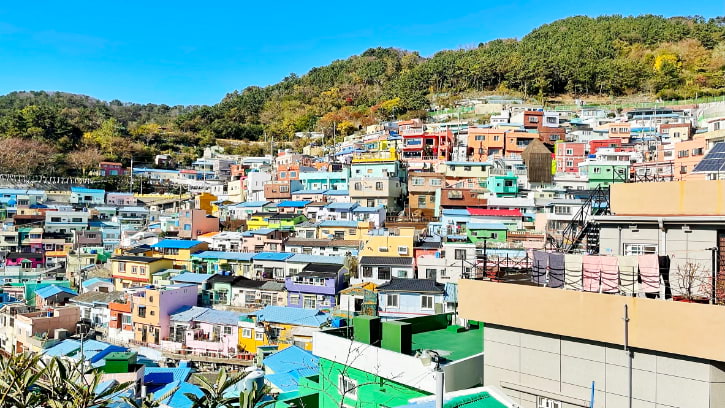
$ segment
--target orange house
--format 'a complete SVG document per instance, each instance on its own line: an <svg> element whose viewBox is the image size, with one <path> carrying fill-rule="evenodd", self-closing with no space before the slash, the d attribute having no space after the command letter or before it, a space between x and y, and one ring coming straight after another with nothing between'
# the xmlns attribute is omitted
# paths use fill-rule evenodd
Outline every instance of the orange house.
<svg viewBox="0 0 725 408"><path fill-rule="evenodd" d="M707 140L701 135L697 135L691 140L683 141L674 144L674 162L675 178L682 180L696 180L705 178L705 173L692 174L693 169L701 161L704 156L707 145Z"/></svg>
<svg viewBox="0 0 725 408"><path fill-rule="evenodd" d="M487 161L489 156L498 157L503 156L504 152L505 140L507 131L501 129L481 128L469 128L468 131L467 157L469 161Z"/></svg>

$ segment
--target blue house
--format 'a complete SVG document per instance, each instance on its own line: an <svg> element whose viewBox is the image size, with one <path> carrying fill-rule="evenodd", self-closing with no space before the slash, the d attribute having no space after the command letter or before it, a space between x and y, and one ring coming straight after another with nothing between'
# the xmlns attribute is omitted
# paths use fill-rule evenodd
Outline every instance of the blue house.
<svg viewBox="0 0 725 408"><path fill-rule="evenodd" d="M337 305L337 295L339 291L347 287L347 281L345 275L346 269L340 265L330 264L317 264L313 263L308 265L302 269L302 271L292 276L288 276L285 281L285 286L288 292L288 306L293 307L313 309L331 308Z"/></svg>
<svg viewBox="0 0 725 408"><path fill-rule="evenodd" d="M445 285L438 283L433 279L410 279L392 278L390 282L377 286L378 295L379 315L382 319L395 319L446 313Z"/></svg>
<svg viewBox="0 0 725 408"><path fill-rule="evenodd" d="M105 190L101 189L94 189L79 187L71 187L71 193L69 201L71 205L72 204L83 206L98 205L105 204Z"/></svg>
<svg viewBox="0 0 725 408"><path fill-rule="evenodd" d="M300 378L312 376L319 374L319 358L315 356L310 352L296 346L291 346L274 353L264 358L262 362L264 369L266 382L270 384L273 392L285 393L287 397L299 391L299 386Z"/></svg>

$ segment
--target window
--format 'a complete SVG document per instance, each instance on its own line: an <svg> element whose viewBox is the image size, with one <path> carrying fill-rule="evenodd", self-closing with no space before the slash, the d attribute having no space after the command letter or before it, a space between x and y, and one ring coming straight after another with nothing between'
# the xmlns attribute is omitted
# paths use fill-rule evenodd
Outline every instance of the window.
<svg viewBox="0 0 725 408"><path fill-rule="evenodd" d="M436 269L426 269L425 272L425 278L428 279L436 279Z"/></svg>
<svg viewBox="0 0 725 408"><path fill-rule="evenodd" d="M126 263L124 262L119 262L118 265L118 271L121 272L125 272Z"/></svg>
<svg viewBox="0 0 725 408"><path fill-rule="evenodd" d="M283 186L280 186L280 193L285 193L289 192L289 186L285 185L281 185Z"/></svg>
<svg viewBox="0 0 725 408"><path fill-rule="evenodd" d="M592 169L592 173L595 174L601 174L602 170L600 167L595 167Z"/></svg>
<svg viewBox="0 0 725 408"><path fill-rule="evenodd" d="M566 160L565 166L568 167L572 167L574 166L574 162L570 160L568 160L567 162Z"/></svg>
<svg viewBox="0 0 725 408"><path fill-rule="evenodd" d="M357 398L357 385L358 387L357 381L354 380L341 374L339 375L338 382L338 391L344 398L348 398L356 400Z"/></svg>
<svg viewBox="0 0 725 408"><path fill-rule="evenodd" d="M245 338L251 338L252 336L252 329L250 328L243 328L242 331L242 337Z"/></svg>
<svg viewBox="0 0 725 408"><path fill-rule="evenodd" d="M51 217L51 222L61 222L61 218L59 217Z"/></svg>
<svg viewBox="0 0 725 408"><path fill-rule="evenodd" d="M292 178L293 178L297 177L297 173L296 171L293 171L289 172L289 177Z"/></svg>
<svg viewBox="0 0 725 408"><path fill-rule="evenodd" d="M433 309L433 296L426 295L422 295L424 296L421 296L421 309Z"/></svg>
<svg viewBox="0 0 725 408"><path fill-rule="evenodd" d="M694 148L696 149L692 149L692 156L702 155L703 153L703 148Z"/></svg>
<svg viewBox="0 0 725 408"><path fill-rule="evenodd" d="M122 317L122 324L125 325L130 325L132 324L132 320L131 315L127 314L123 314Z"/></svg>
<svg viewBox="0 0 725 408"><path fill-rule="evenodd" d="M232 333L232 327L230 326L225 326L223 329L223 333L226 335L231 335Z"/></svg>
<svg viewBox="0 0 725 408"><path fill-rule="evenodd" d="M395 308L399 307L399 295L397 294L388 294L386 297L386 306Z"/></svg>
<svg viewBox="0 0 725 408"><path fill-rule="evenodd" d="M378 267L378 279L385 280L390 280L391 276L391 271L390 267L384 267L380 266L382 267Z"/></svg>
<svg viewBox="0 0 725 408"><path fill-rule="evenodd" d="M680 170L680 174L686 174L687 172L687 167L686 165L682 165Z"/></svg>
<svg viewBox="0 0 725 408"><path fill-rule="evenodd" d="M408 253L408 247L406 246L398 246L398 250L397 248L398 254L403 255L407 255Z"/></svg>
<svg viewBox="0 0 725 408"><path fill-rule="evenodd" d="M362 269L362 276L366 278L370 278L373 276L372 271L372 267L368 266L363 266Z"/></svg>
<svg viewBox="0 0 725 408"><path fill-rule="evenodd" d="M689 155L689 151L687 150L682 150L678 151L678 158L682 158L690 156Z"/></svg>
<svg viewBox="0 0 725 408"><path fill-rule="evenodd" d="M135 266L132 266L131 271L132 274L137 274L137 266L133 265Z"/></svg>
<svg viewBox="0 0 725 408"><path fill-rule="evenodd" d="M466 258L466 250L464 249L455 249L455 259L458 260L465 260Z"/></svg>
<svg viewBox="0 0 725 408"><path fill-rule="evenodd" d="M529 119L529 123L537 123L539 122L539 118L536 116L530 116Z"/></svg>
<svg viewBox="0 0 725 408"><path fill-rule="evenodd" d="M83 222L82 219L83 218L72 218L72 222L75 223L79 223Z"/></svg>
<svg viewBox="0 0 725 408"><path fill-rule="evenodd" d="M485 141L485 136L483 135L476 135L475 138L476 141Z"/></svg>
<svg viewBox="0 0 725 408"><path fill-rule="evenodd" d="M426 196L422 195L420 196L418 196L418 208L425 208L427 203Z"/></svg>
<svg viewBox="0 0 725 408"><path fill-rule="evenodd" d="M282 171L281 173L280 171L280 178L282 179L286 178L286 172Z"/></svg>
<svg viewBox="0 0 725 408"><path fill-rule="evenodd" d="M262 332L255 332L255 340L258 341L263 341L264 339L264 333Z"/></svg>
<svg viewBox="0 0 725 408"><path fill-rule="evenodd" d="M376 190L381 191L383 190L383 182L376 182Z"/></svg>
<svg viewBox="0 0 725 408"><path fill-rule="evenodd" d="M139 306L137 312L138 317L145 318L146 316L146 310L145 306Z"/></svg>
<svg viewBox="0 0 725 408"><path fill-rule="evenodd" d="M471 171L472 167L470 166L464 166L464 171Z"/></svg>
<svg viewBox="0 0 725 408"><path fill-rule="evenodd" d="M408 274L406 270L404 269L400 269L396 271L396 277L405 279L408 278Z"/></svg>
<svg viewBox="0 0 725 408"><path fill-rule="evenodd" d="M378 250L380 252L388 252L388 247L379 247Z"/></svg>
<svg viewBox="0 0 725 408"><path fill-rule="evenodd" d="M429 180L429 184L432 186L440 186L441 184L441 180L439 179L433 178Z"/></svg>
<svg viewBox="0 0 725 408"><path fill-rule="evenodd" d="M565 155L569 156L573 155L573 149L566 149L565 151Z"/></svg>
<svg viewBox="0 0 725 408"><path fill-rule="evenodd" d="M354 185L354 190L361 191L362 189L362 183L360 182L355 182Z"/></svg>
<svg viewBox="0 0 725 408"><path fill-rule="evenodd" d="M637 255L654 254L658 254L657 245L647 244L624 244L624 255Z"/></svg>
<svg viewBox="0 0 725 408"><path fill-rule="evenodd" d="M560 408L562 407L562 403L560 401L547 398L538 395L537 399L537 403L536 408Z"/></svg>
<svg viewBox="0 0 725 408"><path fill-rule="evenodd" d="M425 179L421 177L414 177L411 179L411 183L412 185L421 186L425 184Z"/></svg>
<svg viewBox="0 0 725 408"><path fill-rule="evenodd" d="M316 295L304 295L303 302L303 308L307 308L312 309L316 308Z"/></svg>
<svg viewBox="0 0 725 408"><path fill-rule="evenodd" d="M493 137L493 141L498 141L500 140L500 136L496 135Z"/></svg>

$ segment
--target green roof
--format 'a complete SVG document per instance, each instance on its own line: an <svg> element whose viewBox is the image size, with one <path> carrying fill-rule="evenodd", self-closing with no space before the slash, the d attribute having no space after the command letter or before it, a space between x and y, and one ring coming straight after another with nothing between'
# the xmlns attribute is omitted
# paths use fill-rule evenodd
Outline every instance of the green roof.
<svg viewBox="0 0 725 408"><path fill-rule="evenodd" d="M473 328L469 330L460 332L448 328L417 333L412 335L412 349L433 350L439 353L441 357L453 361L463 359L483 352L483 327L480 325L477 329Z"/></svg>

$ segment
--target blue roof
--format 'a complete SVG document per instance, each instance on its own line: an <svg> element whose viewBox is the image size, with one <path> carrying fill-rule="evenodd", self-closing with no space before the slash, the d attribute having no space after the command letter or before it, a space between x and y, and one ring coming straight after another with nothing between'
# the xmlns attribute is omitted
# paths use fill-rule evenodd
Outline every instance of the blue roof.
<svg viewBox="0 0 725 408"><path fill-rule="evenodd" d="M328 321L329 315L318 310L280 306L266 306L266 307L253 313L259 321L265 321L284 324L313 327L319 327Z"/></svg>
<svg viewBox="0 0 725 408"><path fill-rule="evenodd" d="M297 391L299 388L299 375L294 372L284 372L278 373L265 375L265 381L277 388L283 393L287 393Z"/></svg>
<svg viewBox="0 0 725 408"><path fill-rule="evenodd" d="M105 190L101 189L94 189L82 187L71 187L71 192L78 193L90 193L101 194L105 194Z"/></svg>
<svg viewBox="0 0 725 408"><path fill-rule="evenodd" d="M78 293L68 288L60 286L54 284L52 285L46 286L42 288L35 291L36 296L40 296L43 300L61 293L65 293L77 297Z"/></svg>
<svg viewBox="0 0 725 408"><path fill-rule="evenodd" d="M470 213L465 209L445 209L441 212L444 216L448 215L449 216L470 216Z"/></svg>
<svg viewBox="0 0 725 408"><path fill-rule="evenodd" d="M174 382L186 381L190 376L192 372L192 369L188 367L150 367L146 366L144 370L144 375L150 375L168 373L172 374Z"/></svg>
<svg viewBox="0 0 725 408"><path fill-rule="evenodd" d="M326 190L324 194L324 195L337 196L348 196L349 194L349 190Z"/></svg>
<svg viewBox="0 0 725 408"><path fill-rule="evenodd" d="M242 316L247 316L247 314L231 311L225 311L202 307L190 306L184 306L169 316L171 321L188 322L192 322L190 321L231 326L236 326Z"/></svg>
<svg viewBox="0 0 725 408"><path fill-rule="evenodd" d="M310 352L303 349L297 346L290 346L269 356L264 358L263 363L267 371L277 374L295 372L303 374L302 376L315 375L319 370L319 358L315 356Z"/></svg>
<svg viewBox="0 0 725 408"><path fill-rule="evenodd" d="M275 231L274 229L268 228L259 228L255 230L247 231L251 235L266 235Z"/></svg>
<svg viewBox="0 0 725 408"><path fill-rule="evenodd" d="M112 352L127 351L126 348L95 340L85 340L83 343L83 357L95 366L103 365L103 357ZM44 355L52 357L61 357L63 356L75 359L80 359L80 354L81 342L73 339L66 339L43 352Z"/></svg>
<svg viewBox="0 0 725 408"><path fill-rule="evenodd" d="M204 251L193 255L196 257L207 259L218 259L233 260L250 261L254 257L255 253L234 252L216 251Z"/></svg>
<svg viewBox="0 0 725 408"><path fill-rule="evenodd" d="M240 207L262 207L270 203L270 201L247 201L249 202L244 202L236 204L233 206Z"/></svg>
<svg viewBox="0 0 725 408"><path fill-rule="evenodd" d="M285 200L287 201L282 201L278 203L277 207L302 208L311 203L311 201L303 201Z"/></svg>
<svg viewBox="0 0 725 408"><path fill-rule="evenodd" d="M295 254L290 258L286 262L308 263L329 264L337 264L341 265L344 264L344 256L325 256L321 255L301 254Z"/></svg>
<svg viewBox="0 0 725 408"><path fill-rule="evenodd" d="M215 275L213 274L203 274L199 273L185 272L187 273L182 273L175 276L169 279L174 282L195 283L201 283L205 282L209 279Z"/></svg>
<svg viewBox="0 0 725 408"><path fill-rule="evenodd" d="M195 240L186 240L168 239L164 239L153 245L151 245L152 248L173 249L189 249L204 242Z"/></svg>
<svg viewBox="0 0 725 408"><path fill-rule="evenodd" d="M357 203L334 202L325 206L325 208L332 209L344 209L349 210L354 209L354 208L359 206L359 204Z"/></svg>
<svg viewBox="0 0 725 408"><path fill-rule="evenodd" d="M379 212L382 207L381 206L377 207L365 207L359 206L353 209L353 213L375 213Z"/></svg>
<svg viewBox="0 0 725 408"><path fill-rule="evenodd" d="M283 261L293 256L293 253L286 253L264 252L253 254L253 260L266 260L279 261Z"/></svg>
<svg viewBox="0 0 725 408"><path fill-rule="evenodd" d="M94 277L96 278L91 278L84 281L80 284L84 287L86 287L96 283L113 283L113 280L109 278L102 278Z"/></svg>
<svg viewBox="0 0 725 408"><path fill-rule="evenodd" d="M323 193L328 190L315 190L309 189L311 190L299 190L292 193L293 195L298 194L323 194Z"/></svg>
<svg viewBox="0 0 725 408"><path fill-rule="evenodd" d="M320 223L320 227L336 227L355 228L359 225L357 221L342 220L328 220Z"/></svg>
<svg viewBox="0 0 725 408"><path fill-rule="evenodd" d="M507 228L504 224L500 223L469 223L465 226L471 230L506 230Z"/></svg>
<svg viewBox="0 0 725 408"><path fill-rule="evenodd" d="M193 402L185 394L192 394L200 397L204 395L203 391L197 386L187 382L174 381L159 389L154 392L154 396L158 396L160 397L172 391L175 391L167 397L159 401L165 406L177 408L190 408L193 406Z"/></svg>

